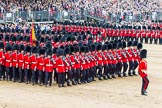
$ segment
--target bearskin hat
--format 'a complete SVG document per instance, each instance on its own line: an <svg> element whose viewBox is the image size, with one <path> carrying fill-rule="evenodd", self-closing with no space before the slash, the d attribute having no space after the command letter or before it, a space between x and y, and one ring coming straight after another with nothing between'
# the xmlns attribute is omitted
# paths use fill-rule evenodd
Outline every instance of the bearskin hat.
<svg viewBox="0 0 162 108"><path fill-rule="evenodd" d="M75 52L79 52L79 46L77 44L74 48Z"/></svg>
<svg viewBox="0 0 162 108"><path fill-rule="evenodd" d="M78 44L79 46L83 46L83 42L81 41L79 41Z"/></svg>
<svg viewBox="0 0 162 108"><path fill-rule="evenodd" d="M82 38L82 40L85 40L86 39L86 35L83 35Z"/></svg>
<svg viewBox="0 0 162 108"><path fill-rule="evenodd" d="M9 41L9 36L7 34L5 37L5 41Z"/></svg>
<svg viewBox="0 0 162 108"><path fill-rule="evenodd" d="M127 47L131 47L132 46L132 42L130 40L127 44Z"/></svg>
<svg viewBox="0 0 162 108"><path fill-rule="evenodd" d="M41 55L44 55L45 53L45 49L43 48L42 47L39 51L40 56Z"/></svg>
<svg viewBox="0 0 162 108"><path fill-rule="evenodd" d="M109 43L108 46L108 50L111 50L113 47L111 43Z"/></svg>
<svg viewBox="0 0 162 108"><path fill-rule="evenodd" d="M52 45L50 43L46 43L45 47L48 49L52 49Z"/></svg>
<svg viewBox="0 0 162 108"><path fill-rule="evenodd" d="M57 53L57 49L59 48L53 48L53 52L52 50L53 54L55 54Z"/></svg>
<svg viewBox="0 0 162 108"><path fill-rule="evenodd" d="M94 38L90 37L89 36L88 41L93 39Z"/></svg>
<svg viewBox="0 0 162 108"><path fill-rule="evenodd" d="M13 46L13 50L19 50L19 45L18 44L14 44Z"/></svg>
<svg viewBox="0 0 162 108"><path fill-rule="evenodd" d="M32 53L37 53L37 47L32 47Z"/></svg>
<svg viewBox="0 0 162 108"><path fill-rule="evenodd" d="M123 41L123 48L126 48L126 42Z"/></svg>
<svg viewBox="0 0 162 108"><path fill-rule="evenodd" d="M122 42L119 42L117 45L117 47L118 49L123 47Z"/></svg>
<svg viewBox="0 0 162 108"><path fill-rule="evenodd" d="M144 49L142 51L141 49L140 56L141 60L143 58L147 58L147 51L148 50Z"/></svg>
<svg viewBox="0 0 162 108"><path fill-rule="evenodd" d="M12 51L12 46L9 44L7 44L6 47L6 51Z"/></svg>
<svg viewBox="0 0 162 108"><path fill-rule="evenodd" d="M0 40L4 39L3 38L3 34L0 34Z"/></svg>
<svg viewBox="0 0 162 108"><path fill-rule="evenodd" d="M99 51L97 50L101 50L102 46L102 44L98 43L96 46L96 50Z"/></svg>
<svg viewBox="0 0 162 108"><path fill-rule="evenodd" d="M26 52L31 52L31 47L30 46L26 46L25 49Z"/></svg>
<svg viewBox="0 0 162 108"><path fill-rule="evenodd" d="M58 48L62 49L66 48L62 45Z"/></svg>
<svg viewBox="0 0 162 108"><path fill-rule="evenodd" d="M24 30L21 30L21 33L24 33Z"/></svg>
<svg viewBox="0 0 162 108"><path fill-rule="evenodd" d="M20 51L24 51L25 48L23 44L21 44L20 46L19 44L19 49Z"/></svg>
<svg viewBox="0 0 162 108"><path fill-rule="evenodd" d="M45 30L44 30L40 33L44 35L45 34Z"/></svg>
<svg viewBox="0 0 162 108"><path fill-rule="evenodd" d="M95 45L93 43L91 46L91 50L94 51L95 51Z"/></svg>
<svg viewBox="0 0 162 108"><path fill-rule="evenodd" d="M67 42L70 41L71 41L71 36L68 36L67 38Z"/></svg>
<svg viewBox="0 0 162 108"><path fill-rule="evenodd" d="M71 54L73 51L74 53L74 48L71 44L70 49Z"/></svg>
<svg viewBox="0 0 162 108"><path fill-rule="evenodd" d="M48 56L51 56L52 54L52 50L50 49L49 48L46 52L47 57Z"/></svg>
<svg viewBox="0 0 162 108"><path fill-rule="evenodd" d="M45 40L42 36L40 39L40 43L44 43Z"/></svg>
<svg viewBox="0 0 162 108"><path fill-rule="evenodd" d="M107 44L104 44L102 47L102 51L107 50L108 47Z"/></svg>
<svg viewBox="0 0 162 108"><path fill-rule="evenodd" d="M117 45L114 41L113 45L113 49L116 49L117 47Z"/></svg>
<svg viewBox="0 0 162 108"><path fill-rule="evenodd" d="M25 42L30 42L30 37L28 35L25 40L27 41Z"/></svg>
<svg viewBox="0 0 162 108"><path fill-rule="evenodd" d="M57 51L57 56L63 56L64 54L64 50L59 48Z"/></svg>
<svg viewBox="0 0 162 108"><path fill-rule="evenodd" d="M138 43L137 45L137 49L142 49L143 47L142 43Z"/></svg>
<svg viewBox="0 0 162 108"><path fill-rule="evenodd" d="M63 35L60 39L61 42L65 42L65 37Z"/></svg>
<svg viewBox="0 0 162 108"><path fill-rule="evenodd" d="M0 42L0 49L4 49L4 43L2 42Z"/></svg>
<svg viewBox="0 0 162 108"><path fill-rule="evenodd" d="M89 47L87 45L85 48L85 53L88 53L89 51Z"/></svg>
<svg viewBox="0 0 162 108"><path fill-rule="evenodd" d="M65 54L70 54L70 50L69 47L66 47L64 51Z"/></svg>
<svg viewBox="0 0 162 108"><path fill-rule="evenodd" d="M137 46L138 42L139 41L133 41L133 45L134 47Z"/></svg>
<svg viewBox="0 0 162 108"><path fill-rule="evenodd" d="M59 42L59 38L58 37L54 37L53 40L55 42Z"/></svg>
<svg viewBox="0 0 162 108"><path fill-rule="evenodd" d="M85 52L85 47L83 46L80 47L80 52Z"/></svg>
<svg viewBox="0 0 162 108"><path fill-rule="evenodd" d="M23 37L21 35L18 39L19 43L21 41L23 41Z"/></svg>
<svg viewBox="0 0 162 108"><path fill-rule="evenodd" d="M75 41L77 39L73 36L72 35L71 41Z"/></svg>

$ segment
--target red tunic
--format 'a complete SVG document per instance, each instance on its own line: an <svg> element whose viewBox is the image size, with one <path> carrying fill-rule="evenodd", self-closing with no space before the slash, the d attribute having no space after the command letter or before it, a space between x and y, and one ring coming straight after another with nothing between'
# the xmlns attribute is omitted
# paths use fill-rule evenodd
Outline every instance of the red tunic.
<svg viewBox="0 0 162 108"><path fill-rule="evenodd" d="M64 73L65 71L65 65L62 59L63 58L57 58L56 61L56 69L58 73Z"/></svg>
<svg viewBox="0 0 162 108"><path fill-rule="evenodd" d="M20 53L19 55L18 53L18 61L19 59L18 66L20 68L24 68L24 54Z"/></svg>
<svg viewBox="0 0 162 108"><path fill-rule="evenodd" d="M31 67L29 67L33 70L37 68L37 59L35 55L32 55L30 58L31 63Z"/></svg>
<svg viewBox="0 0 162 108"><path fill-rule="evenodd" d="M37 58L37 69L40 71L45 71L43 70L44 68L44 57L41 56Z"/></svg>
<svg viewBox="0 0 162 108"><path fill-rule="evenodd" d="M29 55L25 55L24 58L24 69L30 69L30 56Z"/></svg>
<svg viewBox="0 0 162 108"><path fill-rule="evenodd" d="M54 68L53 61L49 58L45 58L44 61L45 71L48 72L53 72Z"/></svg>
<svg viewBox="0 0 162 108"><path fill-rule="evenodd" d="M13 52L11 56L12 56L12 67L18 67L18 57L17 53Z"/></svg>
<svg viewBox="0 0 162 108"><path fill-rule="evenodd" d="M142 60L141 62L140 60L138 71L141 77L143 77L147 76L147 74L141 71L143 70L147 71L147 62Z"/></svg>
<svg viewBox="0 0 162 108"><path fill-rule="evenodd" d="M5 67L10 67L12 63L12 58L10 54L9 53L5 53Z"/></svg>
<svg viewBox="0 0 162 108"><path fill-rule="evenodd" d="M2 52L0 52L0 65L4 65L4 53Z"/></svg>

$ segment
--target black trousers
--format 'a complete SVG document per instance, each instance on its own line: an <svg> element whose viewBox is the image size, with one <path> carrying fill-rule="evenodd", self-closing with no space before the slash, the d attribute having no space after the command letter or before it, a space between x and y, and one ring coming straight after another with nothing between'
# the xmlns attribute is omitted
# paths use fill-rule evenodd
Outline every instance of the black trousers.
<svg viewBox="0 0 162 108"><path fill-rule="evenodd" d="M147 89L149 82L149 78L148 80L147 76L146 76L142 78L142 86L141 93L142 93L147 90Z"/></svg>
<svg viewBox="0 0 162 108"><path fill-rule="evenodd" d="M64 85L65 81L65 73L58 73L58 84L60 84Z"/></svg>
<svg viewBox="0 0 162 108"><path fill-rule="evenodd" d="M5 79L5 69L3 68L6 68L2 65L0 65L0 80L3 76L3 79Z"/></svg>
<svg viewBox="0 0 162 108"><path fill-rule="evenodd" d="M86 70L85 69L81 71L81 81L82 83L86 81Z"/></svg>
<svg viewBox="0 0 162 108"><path fill-rule="evenodd" d="M54 70L54 82L55 80L57 84L58 82L58 74L55 68Z"/></svg>
<svg viewBox="0 0 162 108"><path fill-rule="evenodd" d="M36 71L32 70L32 83L35 84L36 80Z"/></svg>
<svg viewBox="0 0 162 108"><path fill-rule="evenodd" d="M69 69L67 73L66 71L67 78L66 79L67 83L71 83L69 82L72 81L72 71L70 70Z"/></svg>
<svg viewBox="0 0 162 108"><path fill-rule="evenodd" d="M134 62L133 61L129 61L129 67L128 74L133 74L131 72L134 68Z"/></svg>
<svg viewBox="0 0 162 108"><path fill-rule="evenodd" d="M31 82L31 71L32 70L28 69L23 70L25 71L25 81L26 83Z"/></svg>
<svg viewBox="0 0 162 108"><path fill-rule="evenodd" d="M104 75L107 76L108 76L108 65L106 63L104 66Z"/></svg>
<svg viewBox="0 0 162 108"><path fill-rule="evenodd" d="M102 76L102 66L100 65L98 65L98 78L101 78Z"/></svg>
<svg viewBox="0 0 162 108"><path fill-rule="evenodd" d="M117 71L117 74L120 75L121 73L123 63L122 62L118 62L117 65L117 69L116 67Z"/></svg>
<svg viewBox="0 0 162 108"><path fill-rule="evenodd" d="M48 80L49 82L49 86L53 85L52 84L52 78L53 72L45 72L45 85L48 85Z"/></svg>
<svg viewBox="0 0 162 108"><path fill-rule="evenodd" d="M112 75L115 75L116 73L116 64L112 64Z"/></svg>
<svg viewBox="0 0 162 108"><path fill-rule="evenodd" d="M138 63L135 59L134 63L134 67L133 71L135 71L136 70L138 66Z"/></svg>
<svg viewBox="0 0 162 108"><path fill-rule="evenodd" d="M12 80L12 75L11 68L10 67L6 67L6 76L7 80Z"/></svg>
<svg viewBox="0 0 162 108"><path fill-rule="evenodd" d="M23 82L24 80L24 70L21 68L19 68L19 78L20 82Z"/></svg>
<svg viewBox="0 0 162 108"><path fill-rule="evenodd" d="M13 74L14 81L17 81L18 79L18 68L14 67L13 68L12 66Z"/></svg>
<svg viewBox="0 0 162 108"><path fill-rule="evenodd" d="M128 63L127 62L123 62L123 74L126 74L126 72L128 68Z"/></svg>
<svg viewBox="0 0 162 108"><path fill-rule="evenodd" d="M39 78L39 84L42 84L43 82L43 77L44 79L43 74L44 72L41 70L38 71L39 75L38 80Z"/></svg>
<svg viewBox="0 0 162 108"><path fill-rule="evenodd" d="M77 68L76 71L76 81L79 82L80 82L81 75L80 71L81 72L79 68Z"/></svg>

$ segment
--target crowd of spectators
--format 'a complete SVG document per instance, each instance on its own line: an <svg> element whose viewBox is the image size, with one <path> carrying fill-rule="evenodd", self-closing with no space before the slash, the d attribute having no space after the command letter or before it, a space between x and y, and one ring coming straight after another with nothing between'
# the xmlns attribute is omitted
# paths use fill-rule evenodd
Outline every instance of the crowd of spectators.
<svg viewBox="0 0 162 108"><path fill-rule="evenodd" d="M125 14L126 15L130 15L141 14L147 17L149 12L157 12L161 11L161 2L159 2L159 0L154 1L150 0L27 0L29 1L23 0L1 0L0 3L0 13L9 12L26 11L30 12L33 11L49 11L51 15L57 11L68 11L70 16L76 16L74 15L81 16L82 16L83 12L84 12L89 15L103 18L109 15L111 15L114 17L120 14L120 17L123 18Z"/></svg>

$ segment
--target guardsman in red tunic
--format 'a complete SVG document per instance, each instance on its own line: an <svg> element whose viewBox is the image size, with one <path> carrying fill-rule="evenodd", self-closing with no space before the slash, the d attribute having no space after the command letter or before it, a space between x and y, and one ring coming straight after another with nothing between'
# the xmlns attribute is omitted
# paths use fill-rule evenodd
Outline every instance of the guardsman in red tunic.
<svg viewBox="0 0 162 108"><path fill-rule="evenodd" d="M31 53L32 51L32 53L30 57L30 62L31 66L30 67L32 74L32 85L34 85L34 84L38 82L36 82L36 78L37 64L37 54L36 56L37 51L37 47L33 47Z"/></svg>
<svg viewBox="0 0 162 108"><path fill-rule="evenodd" d="M18 59L18 55L19 45L18 44L14 44L13 47L13 51L11 55L12 57L12 68L13 74L14 82L18 81L18 64L19 60Z"/></svg>
<svg viewBox="0 0 162 108"><path fill-rule="evenodd" d="M141 95L143 95L147 96L147 90L146 92L149 82L149 80L147 76L148 76L147 73L147 60L146 62L147 55L147 51L148 50L144 49L142 51L141 49L140 55L141 61L140 61L138 70L140 77L141 75L142 80L142 84Z"/></svg>
<svg viewBox="0 0 162 108"><path fill-rule="evenodd" d="M75 52L74 58L75 60L76 74L76 81L74 81L78 84L80 84L81 80L80 82L81 78L81 69L80 71L81 66L80 63L81 63L79 50L79 46L77 44L74 48Z"/></svg>
<svg viewBox="0 0 162 108"><path fill-rule="evenodd" d="M67 46L64 51L65 55L64 61L66 70L66 78L67 86L71 86L70 82L72 82L72 78L71 65L70 54L70 50L69 46Z"/></svg>
<svg viewBox="0 0 162 108"><path fill-rule="evenodd" d="M116 56L117 54L117 71L118 77L122 77L122 72L121 72L123 64L121 51L122 49L122 44L123 43L119 42L117 44Z"/></svg>
<svg viewBox="0 0 162 108"><path fill-rule="evenodd" d="M129 66L128 75L131 76L132 76L132 72L134 67L134 61L133 54L131 49L132 45L132 42L130 40L127 44L128 49L127 49L126 53L129 61Z"/></svg>
<svg viewBox="0 0 162 108"><path fill-rule="evenodd" d="M89 55L89 48L87 44L85 52L86 53L85 56L86 54L85 58L87 67L86 70L86 82L89 83L90 83L91 79L90 78L90 65L91 63Z"/></svg>
<svg viewBox="0 0 162 108"><path fill-rule="evenodd" d="M8 43L6 46L6 52L4 56L5 56L5 61L6 75L7 81L10 80L11 82L12 78L11 68L12 66L12 55L11 57L12 46Z"/></svg>
<svg viewBox="0 0 162 108"><path fill-rule="evenodd" d="M25 80L26 84L30 83L31 81L31 72L30 67L31 63L30 65L31 61L30 63L31 59L30 58L31 47L27 45L25 48L24 62L24 66L25 76Z"/></svg>
<svg viewBox="0 0 162 108"><path fill-rule="evenodd" d="M24 70L24 52L25 48L23 44L20 44L19 47L20 54L19 52L18 57L18 61L19 59L18 64L19 74L19 78L20 82L19 80L20 84L22 82L24 82L24 75L25 77Z"/></svg>
<svg viewBox="0 0 162 108"><path fill-rule="evenodd" d="M113 67L112 71L113 70L112 74L112 78L116 78L115 74L117 73L117 65L118 61L117 60L118 58L116 53L117 43L114 41L112 45L112 49L113 48L110 54L111 54L112 58L113 58L112 63ZM128 39L128 38L127 37L127 39Z"/></svg>
<svg viewBox="0 0 162 108"><path fill-rule="evenodd" d="M46 53L47 57L44 59L45 73L45 85L47 88L48 82L49 80L49 86L53 85L52 84L52 77L54 69L54 64L52 58L52 50L50 49L48 49Z"/></svg>
<svg viewBox="0 0 162 108"><path fill-rule="evenodd" d="M61 87L65 87L64 82L65 84L65 73L66 69L65 71L65 65L63 56L64 54L64 50L62 49L58 49L57 52L58 59L57 57L56 62L56 70L58 74L58 86Z"/></svg>
<svg viewBox="0 0 162 108"><path fill-rule="evenodd" d="M87 67L85 57L85 47L83 45L82 47L80 47L81 56L80 54L81 63L81 81L82 85L84 83L86 83L86 71Z"/></svg>
<svg viewBox="0 0 162 108"><path fill-rule="evenodd" d="M4 65L5 61L4 60L4 43L2 42L0 42L0 81L3 75L3 80L5 80L5 76Z"/></svg>
<svg viewBox="0 0 162 108"><path fill-rule="evenodd" d="M74 47L72 46L70 46L70 54L71 52L70 58L71 64L72 78L72 84L75 85L76 85L76 81L75 83L76 79L76 69L75 64L74 51Z"/></svg>
<svg viewBox="0 0 162 108"><path fill-rule="evenodd" d="M127 77L127 74L126 74L128 67L128 59L126 53L126 42L123 41L122 49L121 54L122 54L123 68L123 76L126 77Z"/></svg>
<svg viewBox="0 0 162 108"><path fill-rule="evenodd" d="M103 63L104 73L103 78L106 80L109 78L107 77L108 75L108 63L107 58L108 60L107 55L107 46L108 48L107 44L104 44L102 47L103 54L102 55L103 59Z"/></svg>
<svg viewBox="0 0 162 108"><path fill-rule="evenodd" d="M44 60L45 49L43 48L42 47L39 51L39 55L37 59L37 68L38 72L39 76L38 74L39 84L41 87L42 83L44 83L44 78L43 74L45 73Z"/></svg>
<svg viewBox="0 0 162 108"><path fill-rule="evenodd" d="M53 48L52 54L53 52L52 57L52 59L54 64L53 68L54 66L54 82L55 80L57 84L58 82L58 75L56 71L56 65L55 61L57 58L57 48Z"/></svg>
<svg viewBox="0 0 162 108"><path fill-rule="evenodd" d="M96 56L97 60L98 68L98 79L101 80L102 80L102 69L103 63L102 50L101 51L102 46L101 43L97 43L99 44L96 46L97 53L96 54L97 58Z"/></svg>
<svg viewBox="0 0 162 108"><path fill-rule="evenodd" d="M137 49L138 41L134 41L133 44L132 52L133 54L134 62L133 75L137 76L136 72L135 71L138 66L139 63L137 58L138 54Z"/></svg>
<svg viewBox="0 0 162 108"><path fill-rule="evenodd" d="M92 67L93 65L92 70L92 81L96 81L95 78L97 70L96 67L96 60L95 55L96 51L95 44L92 44L91 47L92 50L91 55L93 59L92 64L93 64Z"/></svg>

